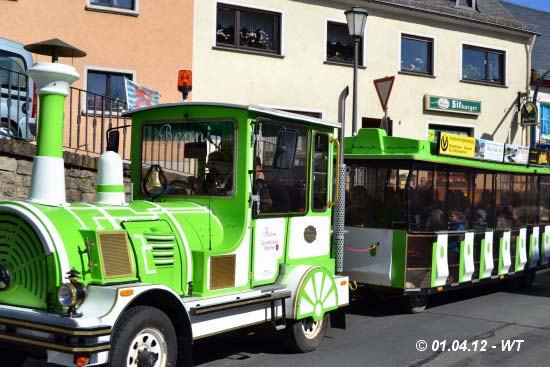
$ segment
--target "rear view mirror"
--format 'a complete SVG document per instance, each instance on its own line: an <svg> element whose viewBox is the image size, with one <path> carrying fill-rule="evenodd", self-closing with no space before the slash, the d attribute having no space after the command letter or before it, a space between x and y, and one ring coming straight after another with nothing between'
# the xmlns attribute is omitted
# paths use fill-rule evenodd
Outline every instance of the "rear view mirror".
<svg viewBox="0 0 550 367"><path fill-rule="evenodd" d="M112 151L116 153L118 153L119 147L119 143L120 135L119 130L112 130L107 132L107 151Z"/></svg>
<svg viewBox="0 0 550 367"><path fill-rule="evenodd" d="M192 158L205 159L207 156L207 146L206 142L187 142L184 146L184 157L187 158Z"/></svg>
<svg viewBox="0 0 550 367"><path fill-rule="evenodd" d="M287 170L293 168L296 150L298 136L298 132L295 130L291 130L284 128L278 132L276 149L272 166L273 168L283 170Z"/></svg>

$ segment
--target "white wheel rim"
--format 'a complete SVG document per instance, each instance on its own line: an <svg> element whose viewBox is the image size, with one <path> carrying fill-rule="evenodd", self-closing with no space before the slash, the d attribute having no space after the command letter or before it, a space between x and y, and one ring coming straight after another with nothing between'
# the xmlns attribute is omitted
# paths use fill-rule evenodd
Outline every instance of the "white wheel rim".
<svg viewBox="0 0 550 367"><path fill-rule="evenodd" d="M148 351L157 354L158 358L154 366L157 367L162 367L166 365L167 355L167 349L165 337L159 330L152 328L146 328L135 336L130 345L126 361L128 367L134 367L138 365L138 356L140 352Z"/></svg>
<svg viewBox="0 0 550 367"><path fill-rule="evenodd" d="M301 320L301 325L304 336L308 339L315 339L320 333L322 329L323 324L323 320L316 322L311 318L307 317L309 318Z"/></svg>

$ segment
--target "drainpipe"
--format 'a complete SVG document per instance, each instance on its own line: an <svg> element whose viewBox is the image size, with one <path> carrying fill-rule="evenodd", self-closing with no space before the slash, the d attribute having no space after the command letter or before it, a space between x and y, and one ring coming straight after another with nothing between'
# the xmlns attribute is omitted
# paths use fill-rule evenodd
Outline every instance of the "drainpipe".
<svg viewBox="0 0 550 367"><path fill-rule="evenodd" d="M71 66L57 63L37 63L26 72L37 84L40 106L38 122L38 129L36 155L34 159L28 201L51 206L66 206L64 165L63 154L63 125L65 100L69 92L70 85L80 77L75 68Z"/></svg>

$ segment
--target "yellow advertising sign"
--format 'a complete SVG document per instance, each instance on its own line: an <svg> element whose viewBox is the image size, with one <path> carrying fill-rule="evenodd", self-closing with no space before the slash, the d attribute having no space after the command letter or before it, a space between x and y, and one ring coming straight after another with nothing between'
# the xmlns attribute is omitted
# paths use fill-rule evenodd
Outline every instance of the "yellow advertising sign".
<svg viewBox="0 0 550 367"><path fill-rule="evenodd" d="M454 156L468 158L474 158L475 150L475 138L461 135L452 134L441 131L439 141L439 154L444 155Z"/></svg>

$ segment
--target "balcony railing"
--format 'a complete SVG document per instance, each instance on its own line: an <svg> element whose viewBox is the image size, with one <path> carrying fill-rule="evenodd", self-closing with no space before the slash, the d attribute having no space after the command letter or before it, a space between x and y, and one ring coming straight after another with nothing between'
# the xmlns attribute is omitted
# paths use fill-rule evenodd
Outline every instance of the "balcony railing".
<svg viewBox="0 0 550 367"><path fill-rule="evenodd" d="M106 151L106 133L108 129L120 127L120 140L119 153L123 159L129 159L130 155L130 127L122 127L130 124L130 119L122 116L122 114L127 108L127 102L94 93L88 92L79 88L71 87L68 106L69 110L68 120L65 121L65 147L75 153L83 153L87 155L98 155Z"/></svg>

